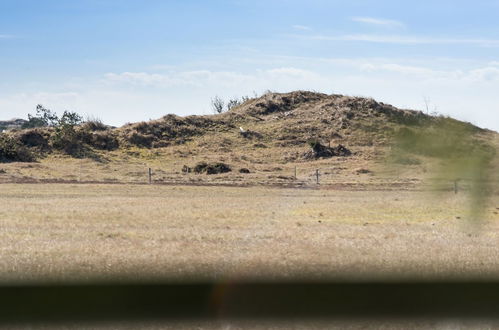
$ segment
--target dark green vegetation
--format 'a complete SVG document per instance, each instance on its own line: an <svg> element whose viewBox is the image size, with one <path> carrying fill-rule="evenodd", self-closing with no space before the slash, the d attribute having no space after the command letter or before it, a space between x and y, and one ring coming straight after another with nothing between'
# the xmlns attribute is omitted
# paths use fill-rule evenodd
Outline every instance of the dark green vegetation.
<svg viewBox="0 0 499 330"><path fill-rule="evenodd" d="M311 151L305 156L310 159L324 158L328 158L338 156L342 156L346 157L352 155L352 152L341 144L335 147L333 147L322 145L320 141L316 140L308 141Z"/></svg>
<svg viewBox="0 0 499 330"><path fill-rule="evenodd" d="M98 121L88 121L84 122L82 116L74 112L64 111L61 117L41 105L37 105L35 115L28 114L28 121L23 121L22 127L1 134L3 148L0 148L1 155L0 161L21 161L26 162L33 161L49 153L60 152L76 157L91 157L93 154L92 149L111 150L118 148L118 143L106 134L98 133L109 130L107 126Z"/></svg>
<svg viewBox="0 0 499 330"><path fill-rule="evenodd" d="M24 145L18 140L11 137L5 134L0 134L0 162L7 162L11 161L24 162L30 162L35 160L34 155L29 148Z"/></svg>
<svg viewBox="0 0 499 330"><path fill-rule="evenodd" d="M214 163L210 164L205 162L200 162L194 167L193 172L199 174L203 173L210 174L217 174L226 173L232 171L229 165L228 165L224 163Z"/></svg>

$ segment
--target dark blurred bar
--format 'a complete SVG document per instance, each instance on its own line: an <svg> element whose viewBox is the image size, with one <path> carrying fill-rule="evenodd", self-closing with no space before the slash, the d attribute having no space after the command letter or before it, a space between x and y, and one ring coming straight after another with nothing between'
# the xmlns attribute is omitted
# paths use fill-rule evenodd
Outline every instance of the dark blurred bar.
<svg viewBox="0 0 499 330"><path fill-rule="evenodd" d="M438 319L442 318L475 319L499 319L499 282L379 282L364 283L289 282L281 283L241 282L186 284L173 283L135 284L36 285L26 286L0 286L0 321L4 324L31 322L177 320L268 319L399 319Z"/></svg>

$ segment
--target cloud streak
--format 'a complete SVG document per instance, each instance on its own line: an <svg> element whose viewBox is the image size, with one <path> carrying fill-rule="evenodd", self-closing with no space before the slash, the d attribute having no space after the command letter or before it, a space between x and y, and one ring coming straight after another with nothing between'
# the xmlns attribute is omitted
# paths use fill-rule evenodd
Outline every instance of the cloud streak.
<svg viewBox="0 0 499 330"><path fill-rule="evenodd" d="M307 26L301 25L293 25L293 27L295 30L306 31L311 31L312 29L312 28Z"/></svg>
<svg viewBox="0 0 499 330"><path fill-rule="evenodd" d="M24 115L31 110L35 104L41 103L54 110L61 111L68 108L83 113L102 114L102 119L115 125L122 124L126 121L141 121L145 117L158 118L169 112L185 115L209 112L209 99L216 94L226 98L241 95L253 95L252 91L261 92L269 89L283 92L300 89L315 90L328 93L335 92L357 95L367 95L402 107L417 108L421 105L421 95L431 95L440 109L467 120L475 120L482 125L499 129L489 115L499 101L495 88L499 79L499 63L492 62L482 63L467 68L455 67L444 69L433 62L418 62L396 61L389 59L353 59L332 58L316 60L324 63L318 66L310 65L311 60L294 65L276 66L266 69L221 71L211 70L155 72L119 72L102 75L99 80L86 82L69 90L60 90L56 93L40 92L12 95L5 94L0 96L0 109L5 110L4 116L11 117ZM485 97L475 98L476 89Z"/></svg>
<svg viewBox="0 0 499 330"><path fill-rule="evenodd" d="M196 70L198 71L192 71L174 72L162 74L158 73L138 72L108 73L104 75L104 82L108 84L120 84L144 87L166 88L182 86L185 87L201 87L215 84L219 86L230 86L234 84L242 84L250 82L254 77L236 72L224 71Z"/></svg>
<svg viewBox="0 0 499 330"><path fill-rule="evenodd" d="M161 74L157 73L135 72L111 73L104 75L104 83L108 85L140 87L166 89L177 87L210 88L214 86L238 90L250 86L255 89L263 89L267 86L302 88L321 86L327 86L334 76L333 71L351 68L346 75L351 77L360 74L364 77L371 78L382 76L386 78L394 79L411 77L419 82L430 81L465 82L474 82L487 83L499 81L499 66L488 65L471 68L467 70L456 69L444 70L426 66L410 65L392 62L348 59L323 59L333 66L330 71L324 72L296 67L280 67L264 70L259 70L249 73L244 73L236 71L216 71L206 70L173 72Z"/></svg>
<svg viewBox="0 0 499 330"><path fill-rule="evenodd" d="M204 89L215 87L227 90L246 90L250 85L253 90L263 90L271 88L271 86L284 86L291 88L306 88L306 86L316 86L317 83L324 83L324 78L319 74L312 71L294 67L278 67L266 70L259 70L249 73L245 73L234 71L217 71L205 70L162 73L133 72L113 73L108 73L104 75L102 82L107 86L138 87L147 89L151 88L160 89L167 89L181 87L199 88Z"/></svg>
<svg viewBox="0 0 499 330"><path fill-rule="evenodd" d="M467 38L447 38L429 37L415 36L393 35L356 34L350 35L339 35L335 36L321 35L308 36L309 39L327 41L342 41L361 42L408 45L454 45L472 45L486 47L499 47L499 39Z"/></svg>
<svg viewBox="0 0 499 330"><path fill-rule="evenodd" d="M368 17L352 17L351 20L355 22L372 25L387 27L398 27L402 28L405 27L405 24L397 20L383 19Z"/></svg>

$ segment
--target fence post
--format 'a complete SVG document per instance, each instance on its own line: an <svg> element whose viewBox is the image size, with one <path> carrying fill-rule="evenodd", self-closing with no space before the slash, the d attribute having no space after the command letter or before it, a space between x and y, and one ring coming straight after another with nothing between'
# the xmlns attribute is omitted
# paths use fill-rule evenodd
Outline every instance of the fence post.
<svg viewBox="0 0 499 330"><path fill-rule="evenodd" d="M149 184L152 184L152 170L150 167L148 170Z"/></svg>
<svg viewBox="0 0 499 330"><path fill-rule="evenodd" d="M295 165L294 170L294 177L296 181L297 178L297 168Z"/></svg>
<svg viewBox="0 0 499 330"><path fill-rule="evenodd" d="M455 194L458 194L458 188L459 190L458 184L458 180L455 180L454 183L454 190Z"/></svg>
<svg viewBox="0 0 499 330"><path fill-rule="evenodd" d="M78 182L80 182L81 184L82 180L82 165L81 160L79 166L79 171Z"/></svg>
<svg viewBox="0 0 499 330"><path fill-rule="evenodd" d="M318 185L319 183L319 169L316 169L316 181Z"/></svg>

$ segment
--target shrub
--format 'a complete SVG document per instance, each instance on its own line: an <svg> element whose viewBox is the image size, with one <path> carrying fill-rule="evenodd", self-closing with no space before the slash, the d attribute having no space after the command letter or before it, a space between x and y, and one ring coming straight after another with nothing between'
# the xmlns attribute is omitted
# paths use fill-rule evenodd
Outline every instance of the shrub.
<svg viewBox="0 0 499 330"><path fill-rule="evenodd" d="M119 148L119 143L117 137L112 132L108 131L101 131L99 132L95 132L86 134L85 139L85 143L97 149L104 150L109 150L107 151L115 150Z"/></svg>
<svg viewBox="0 0 499 330"><path fill-rule="evenodd" d="M52 145L55 149L61 150L65 152L70 155L74 156L79 154L83 149L83 145L79 135L74 126L80 125L82 121L82 117L75 112L71 112L65 111L62 116L58 121L54 133L51 137L51 141Z"/></svg>
<svg viewBox="0 0 499 330"><path fill-rule="evenodd" d="M31 129L26 129L19 132L14 136L25 146L30 147L36 147L43 150L48 149L49 145L50 132L45 129L36 128Z"/></svg>
<svg viewBox="0 0 499 330"><path fill-rule="evenodd" d="M150 148L155 140L155 139L154 135L150 134L143 134L136 131L132 131L132 132L124 138L131 144L139 147L143 147Z"/></svg>
<svg viewBox="0 0 499 330"><path fill-rule="evenodd" d="M308 143L311 149L311 151L305 153L304 156L307 159L327 158L340 156L343 157L351 156L352 152L344 146L340 144L335 147L330 147L322 145L318 140L314 139L309 141Z"/></svg>
<svg viewBox="0 0 499 330"><path fill-rule="evenodd" d="M240 98L236 97L235 97L231 99L230 98L226 105L224 101L224 100L218 96L215 96L211 101L211 106L214 113L219 114L225 111L229 111L234 108L252 99L248 96L244 96Z"/></svg>
<svg viewBox="0 0 499 330"><path fill-rule="evenodd" d="M232 170L229 165L220 162L216 163L209 164L205 162L200 162L193 168L193 172L197 174L205 173L209 175L214 174L218 174L225 173L233 171Z"/></svg>
<svg viewBox="0 0 499 330"><path fill-rule="evenodd" d="M231 110L231 109L240 105L242 103L237 99L230 99L227 104L227 111Z"/></svg>
<svg viewBox="0 0 499 330"><path fill-rule="evenodd" d="M230 111L231 109L241 105L242 104L250 100L250 97L246 96L244 96L239 99L240 98L234 98L229 100L227 104L227 111Z"/></svg>
<svg viewBox="0 0 499 330"><path fill-rule="evenodd" d="M105 131L109 129L109 127L103 123L103 122L98 119L94 119L84 122L81 126L81 128L87 131L93 132L98 131Z"/></svg>
<svg viewBox="0 0 499 330"><path fill-rule="evenodd" d="M31 151L25 146L16 140L4 134L0 134L0 162L30 162L35 161L35 157Z"/></svg>
<svg viewBox="0 0 499 330"><path fill-rule="evenodd" d="M206 168L209 166L208 163L204 162L200 162L193 168L193 172L197 174L200 174L206 171Z"/></svg>

